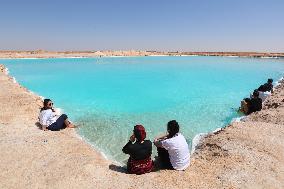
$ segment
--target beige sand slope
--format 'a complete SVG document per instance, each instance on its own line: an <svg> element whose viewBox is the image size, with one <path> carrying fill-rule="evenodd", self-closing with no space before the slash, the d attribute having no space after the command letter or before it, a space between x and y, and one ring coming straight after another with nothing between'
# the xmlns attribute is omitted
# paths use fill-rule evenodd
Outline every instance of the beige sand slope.
<svg viewBox="0 0 284 189"><path fill-rule="evenodd" d="M70 129L58 132L42 131L35 125L41 100L16 83L13 83L13 79L3 73L4 68L0 66L0 153L0 188L122 188L251 188L284 188L284 85L279 86L275 93L268 101L264 110L250 116L243 122L233 124L215 134L211 134L202 141L192 159L192 166L187 170L182 172L165 170L158 171L140 176L125 174L121 168L106 160L90 146L76 136L75 131Z"/></svg>

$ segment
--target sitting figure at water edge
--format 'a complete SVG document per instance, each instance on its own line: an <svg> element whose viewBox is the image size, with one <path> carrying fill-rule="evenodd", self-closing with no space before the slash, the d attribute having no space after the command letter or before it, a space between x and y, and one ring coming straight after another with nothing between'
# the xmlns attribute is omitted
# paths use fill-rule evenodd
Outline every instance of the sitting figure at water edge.
<svg viewBox="0 0 284 189"><path fill-rule="evenodd" d="M262 108L262 101L260 97L259 99L259 92L256 88L256 90L254 90L253 95L252 94L251 98L246 98L241 102L241 106L240 111L241 111L247 115L257 111L260 111Z"/></svg>
<svg viewBox="0 0 284 189"><path fill-rule="evenodd" d="M68 120L68 118L66 114L63 114L59 116L56 113L53 107L53 102L49 99L44 99L43 104L43 108L41 108L39 115L39 121L41 125L43 130L59 131L60 130L66 128L72 128L76 127Z"/></svg>
<svg viewBox="0 0 284 189"><path fill-rule="evenodd" d="M179 125L177 121L175 120L171 120L173 121L169 121L167 125L167 129L168 133L166 135L158 137L154 139L154 144L157 148L159 161L162 168L180 170L185 170L190 164L190 155L188 145L184 136L180 133L179 132Z"/></svg>
<svg viewBox="0 0 284 189"><path fill-rule="evenodd" d="M259 96L262 100L263 101L269 96L270 96L272 92L273 94L273 79L268 79L267 83L266 83L262 85L258 88L259 94Z"/></svg>
<svg viewBox="0 0 284 189"><path fill-rule="evenodd" d="M130 156L127 163L127 169L128 173L133 174L138 174L138 175L146 173L151 172L154 166L152 159L151 161L152 147L152 142L149 140L145 140L146 136L146 132L144 127L141 125L135 125L134 128L133 133L130 137L129 142L124 146L122 150L125 154L129 154Z"/></svg>

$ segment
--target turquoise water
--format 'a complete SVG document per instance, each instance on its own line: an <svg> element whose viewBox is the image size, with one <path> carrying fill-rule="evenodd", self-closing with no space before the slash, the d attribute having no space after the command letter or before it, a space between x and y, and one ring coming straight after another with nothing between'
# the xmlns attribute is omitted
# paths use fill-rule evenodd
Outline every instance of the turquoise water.
<svg viewBox="0 0 284 189"><path fill-rule="evenodd" d="M276 59L232 58L226 57L112 57L104 58L60 59L20 59L0 60L0 64L6 65L9 69L11 75L15 77L18 82L39 95L53 99L56 106L62 108L74 122L81 125L77 132L102 152L109 158L121 162L128 157L120 152L123 145L127 142L135 124L143 124L147 131L148 138L152 140L155 135L165 132L166 124L169 120L175 119L180 123L182 132L190 144L192 138L198 133L211 131L224 126L234 118L240 116L236 111L242 98L246 97L254 89L271 77L276 80L283 76L284 70L284 59Z"/></svg>

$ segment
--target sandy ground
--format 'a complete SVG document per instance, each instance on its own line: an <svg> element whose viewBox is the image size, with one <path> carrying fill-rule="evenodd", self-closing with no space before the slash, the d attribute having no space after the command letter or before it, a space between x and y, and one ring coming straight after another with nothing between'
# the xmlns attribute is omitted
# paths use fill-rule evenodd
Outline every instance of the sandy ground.
<svg viewBox="0 0 284 189"><path fill-rule="evenodd" d="M77 137L74 129L67 129L59 132L43 131L36 126L38 113L41 102L40 98L32 94L16 83L13 83L13 79L3 73L4 68L0 66L0 101L1 105L0 112L0 188L104 188L204 188L284 188L284 82L279 86L274 94L266 103L264 110L247 117L245 121L234 123L214 134L209 135L203 139L191 159L192 165L185 171L160 170L140 176L126 174L122 168L105 159L89 145Z"/></svg>

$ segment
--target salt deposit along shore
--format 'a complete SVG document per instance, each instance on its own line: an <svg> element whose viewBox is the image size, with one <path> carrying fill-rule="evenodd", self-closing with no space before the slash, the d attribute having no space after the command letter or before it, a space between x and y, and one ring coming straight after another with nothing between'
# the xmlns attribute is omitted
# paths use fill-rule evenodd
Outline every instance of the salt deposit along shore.
<svg viewBox="0 0 284 189"><path fill-rule="evenodd" d="M89 145L77 137L75 130L68 129L57 132L45 131L40 130L36 124L39 108L42 102L40 98L18 84L13 82L13 78L6 75L4 67L0 65L0 101L1 105L0 112L0 188L122 188L251 188L284 188L284 81L279 85L272 96L266 102L264 108L261 112L254 113L241 122L235 122L214 134L210 134L201 141L191 159L191 166L185 171L160 170L140 176L126 174L122 168L105 159Z"/></svg>

